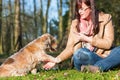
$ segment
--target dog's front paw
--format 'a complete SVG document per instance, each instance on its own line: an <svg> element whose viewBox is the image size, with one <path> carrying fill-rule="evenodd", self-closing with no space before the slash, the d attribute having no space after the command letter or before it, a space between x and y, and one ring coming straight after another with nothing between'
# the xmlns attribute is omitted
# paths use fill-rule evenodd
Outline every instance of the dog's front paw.
<svg viewBox="0 0 120 80"><path fill-rule="evenodd" d="M32 68L31 73L35 75L37 73L37 69L35 69L37 68L33 69Z"/></svg>

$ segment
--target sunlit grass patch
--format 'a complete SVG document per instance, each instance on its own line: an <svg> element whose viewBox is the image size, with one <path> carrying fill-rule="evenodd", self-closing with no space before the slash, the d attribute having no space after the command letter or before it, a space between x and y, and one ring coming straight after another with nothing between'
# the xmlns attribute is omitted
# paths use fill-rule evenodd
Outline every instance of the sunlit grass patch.
<svg viewBox="0 0 120 80"><path fill-rule="evenodd" d="M87 72L85 73L77 71L73 69L71 70L49 70L47 71L43 70L39 72L35 75L29 74L25 76L19 77L14 77L4 78L0 78L0 80L120 80L120 77L119 77L116 75L118 71L117 70L115 71L111 71L99 73L94 74L92 73Z"/></svg>

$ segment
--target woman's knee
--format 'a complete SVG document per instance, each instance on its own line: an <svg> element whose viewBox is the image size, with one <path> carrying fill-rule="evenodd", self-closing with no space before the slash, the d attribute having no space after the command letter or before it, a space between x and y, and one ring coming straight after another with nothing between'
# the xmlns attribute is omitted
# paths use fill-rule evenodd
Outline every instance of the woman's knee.
<svg viewBox="0 0 120 80"><path fill-rule="evenodd" d="M77 50L73 55L73 59L74 61L78 60L83 61L88 61L90 57L90 54L85 48L81 48Z"/></svg>

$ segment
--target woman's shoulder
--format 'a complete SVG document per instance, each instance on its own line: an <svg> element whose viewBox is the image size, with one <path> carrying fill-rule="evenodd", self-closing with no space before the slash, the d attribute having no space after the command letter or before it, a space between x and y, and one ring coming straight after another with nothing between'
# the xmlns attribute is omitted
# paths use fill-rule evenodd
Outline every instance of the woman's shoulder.
<svg viewBox="0 0 120 80"><path fill-rule="evenodd" d="M78 19L74 19L73 18L72 23L74 23L78 22Z"/></svg>
<svg viewBox="0 0 120 80"><path fill-rule="evenodd" d="M104 11L99 11L99 16L101 16L106 17L104 16L108 17L106 16L111 16L111 14L103 12Z"/></svg>
<svg viewBox="0 0 120 80"><path fill-rule="evenodd" d="M113 15L103 12L99 12L99 21L102 21L107 22L111 20L112 16Z"/></svg>
<svg viewBox="0 0 120 80"><path fill-rule="evenodd" d="M73 19L72 21L72 25L77 25L79 21L77 20L79 19Z"/></svg>

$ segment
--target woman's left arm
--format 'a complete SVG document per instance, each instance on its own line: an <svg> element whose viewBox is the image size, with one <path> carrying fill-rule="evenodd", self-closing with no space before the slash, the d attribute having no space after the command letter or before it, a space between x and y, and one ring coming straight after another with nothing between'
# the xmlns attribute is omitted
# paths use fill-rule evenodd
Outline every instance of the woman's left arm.
<svg viewBox="0 0 120 80"><path fill-rule="evenodd" d="M79 34L79 36L78 36L78 40L80 40L80 41L85 41L92 44L91 45L97 47L97 48L101 48L101 49L110 49L113 44L113 41L114 41L114 28L112 24L111 15L109 15L110 17L108 20L105 20L109 22L104 26L104 31L103 28L99 28L102 29L100 31L103 30L102 32L103 32L103 37L100 36L101 32L98 32L98 34L95 35L94 37L89 37L83 34Z"/></svg>
<svg viewBox="0 0 120 80"><path fill-rule="evenodd" d="M109 22L103 27L105 27L103 32L103 34L104 32L103 37L101 37L98 35L96 35L92 38L91 43L93 46L100 48L106 49L110 49L113 44L114 38L114 28L112 24L111 14L110 16L109 14L110 18L108 20Z"/></svg>

